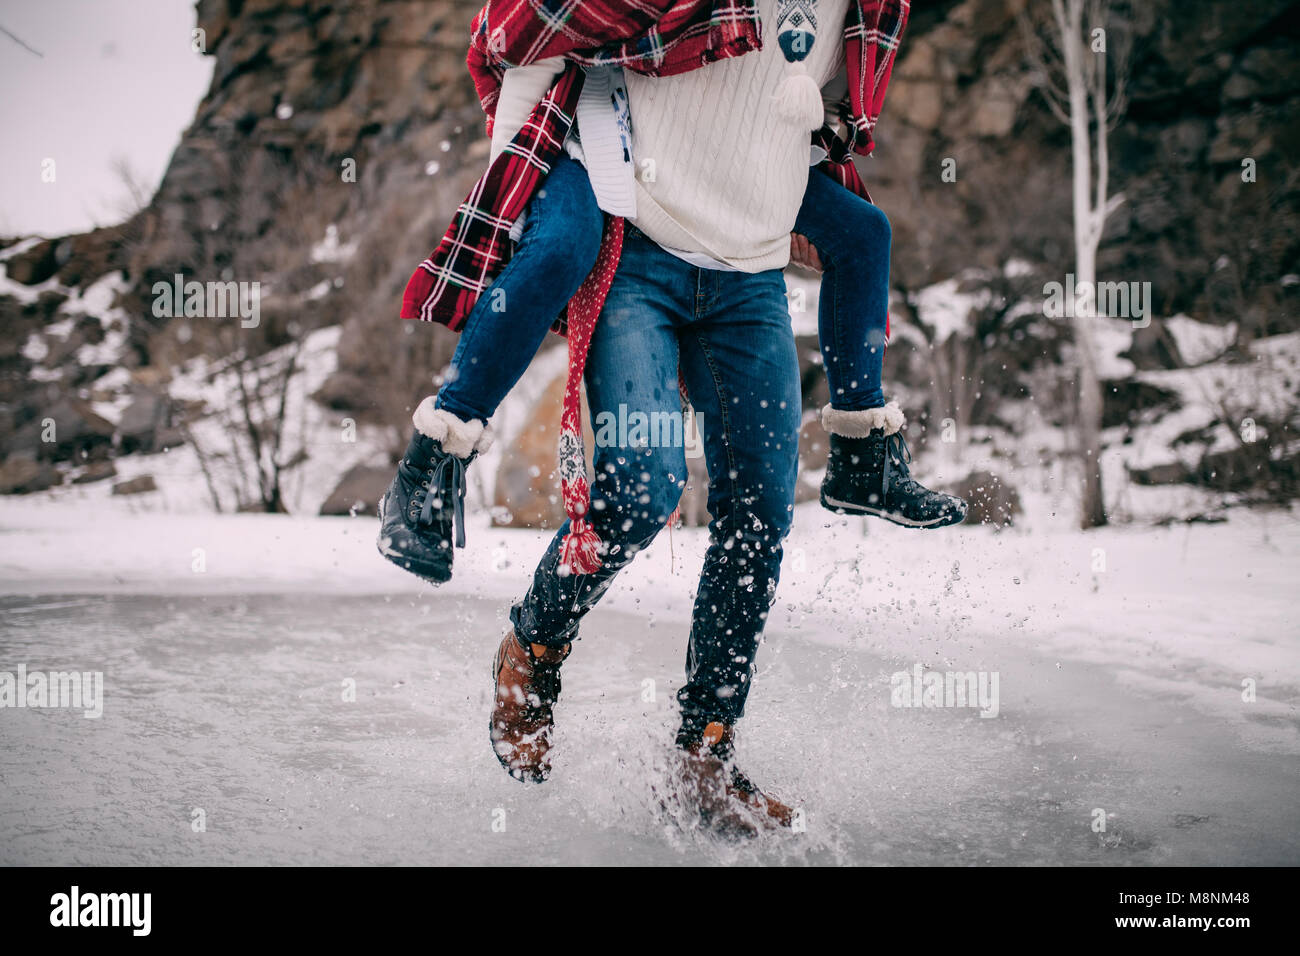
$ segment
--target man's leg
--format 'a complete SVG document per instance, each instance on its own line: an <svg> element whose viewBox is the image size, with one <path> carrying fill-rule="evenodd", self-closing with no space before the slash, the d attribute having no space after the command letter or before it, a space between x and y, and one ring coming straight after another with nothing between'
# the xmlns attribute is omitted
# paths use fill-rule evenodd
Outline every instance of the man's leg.
<svg viewBox="0 0 1300 956"><path fill-rule="evenodd" d="M701 272L703 290L701 316L681 332L683 368L692 404L701 421L709 474L710 543L698 591L687 658L687 683L677 694L682 713L681 742L690 743L712 722L731 727L742 715L750 687L756 651L776 589L782 556L782 542L790 529L797 469L801 402L797 357L782 274L772 270L757 274Z"/></svg>
<svg viewBox="0 0 1300 956"><path fill-rule="evenodd" d="M689 313L690 297L685 291L691 267L666 253L634 231L627 238L619 269L595 329L586 366L587 397L596 439L591 521L604 546L601 570L589 575L560 574L560 547L568 529L567 521L557 532L536 571L532 588L512 610L511 619L521 639L552 647L565 645L575 637L579 621L604 593L615 575L658 534L677 505L687 475L683 447L666 447L628 428L623 436L616 424L636 414L657 422L665 415L681 416L678 386L678 348L674 327L679 316Z"/></svg>
<svg viewBox="0 0 1300 956"><path fill-rule="evenodd" d="M513 776L528 780L544 780L548 772L553 705L559 694L559 668L577 634L579 622L604 594L615 576L658 534L677 504L687 475L683 445L664 442L655 424L681 417L681 402L677 386L678 346L673 327L690 304L686 274L692 270L633 231L627 237L619 269L592 337L586 368L587 395L596 439L591 521L604 546L601 569L590 575L561 573L561 544L568 531L567 521L557 532L537 568L529 592L511 610L512 631L504 638L495 663L496 699L492 721L492 740L499 760Z"/></svg>
<svg viewBox="0 0 1300 956"><path fill-rule="evenodd" d="M757 648L776 589L784 539L791 524L801 408L797 358L781 274L775 270L755 275L701 271L697 293L697 318L680 332L684 374L704 438L710 482L710 543L697 594L687 657L687 683L677 694L682 717L677 742L683 752L676 798L665 802L696 814L709 829L750 836L765 827L792 825L793 810L762 792L735 766L734 731L750 690Z"/></svg>

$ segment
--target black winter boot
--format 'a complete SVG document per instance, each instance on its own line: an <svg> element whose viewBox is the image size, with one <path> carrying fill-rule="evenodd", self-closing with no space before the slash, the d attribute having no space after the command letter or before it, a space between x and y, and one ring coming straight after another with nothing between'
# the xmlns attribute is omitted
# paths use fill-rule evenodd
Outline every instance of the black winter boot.
<svg viewBox="0 0 1300 956"><path fill-rule="evenodd" d="M477 421L465 422L445 411L434 408L429 398L415 412L416 428L393 481L379 504L380 530L377 549L387 560L435 584L451 579L454 547L465 548L464 514L465 472L472 460L490 445L490 434Z"/></svg>
<svg viewBox="0 0 1300 956"><path fill-rule="evenodd" d="M929 490L911 478L908 466L912 458L901 432L906 420L895 402L881 408L856 411L836 410L827 405L822 412L823 424L830 436L830 452L820 498L823 506L838 513L873 515L906 527L935 528L957 524L965 518L968 506L961 498Z"/></svg>

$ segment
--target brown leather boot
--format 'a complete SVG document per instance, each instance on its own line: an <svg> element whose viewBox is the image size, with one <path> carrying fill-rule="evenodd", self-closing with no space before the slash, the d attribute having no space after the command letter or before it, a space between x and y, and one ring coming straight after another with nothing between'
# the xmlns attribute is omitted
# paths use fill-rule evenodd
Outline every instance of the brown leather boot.
<svg viewBox="0 0 1300 956"><path fill-rule="evenodd" d="M490 723L490 735L497 758L510 775L522 781L543 782L551 770L549 758L553 726L553 708L561 689L560 666L571 650L570 643L559 649L521 643L512 630L506 634L497 651L493 667L495 687L494 706Z"/></svg>
<svg viewBox="0 0 1300 956"><path fill-rule="evenodd" d="M792 827L794 811L788 806L765 794L734 765L734 727L711 721L697 739L689 735L678 736L683 753L678 802L696 811L702 825L725 836L755 837L760 831Z"/></svg>

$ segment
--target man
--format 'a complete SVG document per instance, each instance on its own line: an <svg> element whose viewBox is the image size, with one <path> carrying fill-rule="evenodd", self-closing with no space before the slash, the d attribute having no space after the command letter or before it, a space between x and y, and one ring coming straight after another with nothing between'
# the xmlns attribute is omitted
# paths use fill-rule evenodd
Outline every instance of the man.
<svg viewBox="0 0 1300 956"><path fill-rule="evenodd" d="M761 634L774 596L793 508L801 408L798 366L782 271L789 261L791 234L809 176L808 133L821 119L820 87L836 73L843 53L837 29L825 30L799 62L814 83L815 123L782 108L780 93L790 74L782 43L675 77L626 76L635 161L653 160L655 177L637 179L636 207L586 362L587 395L593 417L625 407L650 416L679 414L678 367L702 426L709 475L710 542L699 582L687 654L687 682L677 695L682 717L676 741L683 753L681 795L715 827L744 829L765 822L789 824L791 810L755 787L734 765L734 728L744 709ZM554 704L560 691L560 672L583 617L605 592L615 575L658 534L677 504L687 474L683 448L613 446L596 452L591 522L606 549L600 569L590 574L564 574L561 548L568 529L561 529L536 570L531 589L511 610L512 629L497 650L492 738L500 761L517 777L540 780L548 774ZM780 34L787 3L761 0L757 6L769 35ZM849 0L826 0L810 5L827 24L843 24Z"/></svg>
<svg viewBox="0 0 1300 956"><path fill-rule="evenodd" d="M692 773L720 772L731 754L732 729L743 712L759 638L774 595L793 506L801 407L797 357L780 269L749 273L702 268L674 257L634 227L626 239L621 263L594 334L585 377L592 415L625 407L649 415L680 415L679 363L702 429L709 475L710 544L700 578L687 657L688 682L677 694L683 717L677 743L692 757ZM559 531L535 572L531 589L511 610L512 631L503 639L494 668L497 690L491 735L501 762L516 776L540 781L548 771L553 706L560 690L559 673L583 618L605 592L615 575L659 533L678 503L687 472L683 447L614 446L596 450L591 521L606 549L600 569L592 574L564 574L560 550L568 527ZM736 789L731 781L704 779L705 790Z"/></svg>
<svg viewBox="0 0 1300 956"><path fill-rule="evenodd" d="M752 832L757 826L790 823L791 810L760 792L734 765L734 726L743 713L757 648L779 576L782 542L790 528L800 416L797 363L781 271L790 258L790 237L809 176L809 131L823 125L819 87L834 75L848 49L847 144L826 142L833 155L827 171L846 184L858 182L845 150L867 151L896 42L906 19L907 3L866 3L847 0L674 3L650 31L638 26L622 35L635 160L656 170L635 183L635 213L613 221L592 275L607 293L589 345L574 332L575 306L569 309L571 373L584 367L591 412L617 414L619 404L653 417L680 414L678 371L702 422L710 487L710 545L700 579L687 656L687 683L679 693L680 798L715 827ZM501 764L522 780L546 779L559 677L581 621L625 565L654 538L676 506L686 473L683 448L630 443L598 450L590 506L579 475L563 474L569 515L535 572L531 590L511 611L512 626L497 651L491 737ZM509 208L482 200L493 189L522 208L564 141L577 87L571 63L513 143L512 155L494 164L435 253L408 285L403 315L456 323L487 281L502 230L515 220ZM476 36L508 66L563 52L550 42L573 25L531 3L489 4L476 22ZM602 31L627 11L607 16L587 12ZM600 4L565 5L575 19ZM497 90L479 88L489 113ZM647 54L655 61L645 75L634 71ZM756 50L759 33L779 40ZM598 560L581 546L600 543ZM569 453L561 471L576 471ZM532 31L517 25L536 17Z"/></svg>

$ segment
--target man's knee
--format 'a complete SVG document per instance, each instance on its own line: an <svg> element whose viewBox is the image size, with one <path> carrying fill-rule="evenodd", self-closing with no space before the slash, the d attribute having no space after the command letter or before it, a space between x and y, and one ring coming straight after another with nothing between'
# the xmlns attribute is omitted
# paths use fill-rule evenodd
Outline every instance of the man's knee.
<svg viewBox="0 0 1300 956"><path fill-rule="evenodd" d="M686 476L684 455L665 454L656 449L640 453L619 449L617 455L598 456L593 494L593 521L607 543L634 552L647 546L664 526L679 503Z"/></svg>

